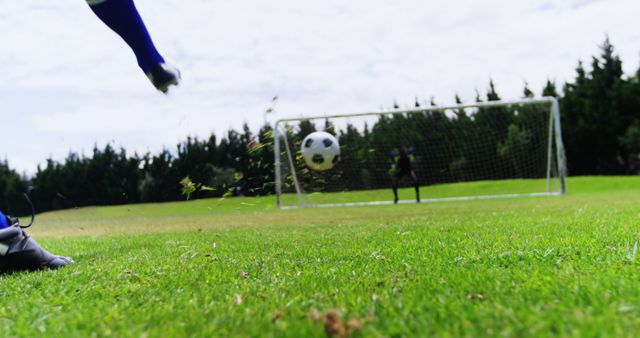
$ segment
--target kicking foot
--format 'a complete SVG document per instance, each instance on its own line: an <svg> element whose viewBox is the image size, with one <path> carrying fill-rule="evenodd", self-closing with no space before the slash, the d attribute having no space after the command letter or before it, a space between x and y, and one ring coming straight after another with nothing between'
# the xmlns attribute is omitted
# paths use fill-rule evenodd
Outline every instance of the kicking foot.
<svg viewBox="0 0 640 338"><path fill-rule="evenodd" d="M0 274L18 271L31 271L45 269L45 268L56 269L67 265L74 264L74 261L68 257L53 255L41 247L22 229L18 220L14 218L10 220L11 226L0 230Z"/></svg>
<svg viewBox="0 0 640 338"><path fill-rule="evenodd" d="M149 79L155 87L157 89L162 92L166 94L169 90L170 86L175 86L179 85L181 78L180 71L176 68L165 63L158 65L152 69L146 74Z"/></svg>

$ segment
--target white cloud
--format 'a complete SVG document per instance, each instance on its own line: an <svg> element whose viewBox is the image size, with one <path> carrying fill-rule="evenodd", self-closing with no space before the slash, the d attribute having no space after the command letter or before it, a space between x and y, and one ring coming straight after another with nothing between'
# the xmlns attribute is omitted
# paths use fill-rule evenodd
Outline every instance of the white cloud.
<svg viewBox="0 0 640 338"><path fill-rule="evenodd" d="M416 95L426 101L433 95L440 104L451 103L456 92L468 101L474 98L476 88L483 92L493 77L503 98L519 97L525 80L538 91L549 77L561 82L572 78L578 59L588 60L608 33L630 73L637 69L640 46L640 29L633 14L640 11L640 3L634 0L566 0L562 1L456 0L450 1L400 0L392 2L379 0L274 1L136 0L161 52L180 67L184 75L184 85L168 97L156 94L136 66L134 57L123 42L96 20L83 1L42 3L34 0L1 0L0 29L3 33L0 54L4 84L0 86L1 117L14 131L0 135L0 154L5 154L18 169L31 171L49 155L61 160L71 150L91 149L94 143L113 140L131 150L147 151L170 147L190 134L207 137L212 130L219 134L246 121L254 127L262 123L264 109L275 94L280 95L279 116L336 112L367 111L390 106L394 99L410 105Z"/></svg>

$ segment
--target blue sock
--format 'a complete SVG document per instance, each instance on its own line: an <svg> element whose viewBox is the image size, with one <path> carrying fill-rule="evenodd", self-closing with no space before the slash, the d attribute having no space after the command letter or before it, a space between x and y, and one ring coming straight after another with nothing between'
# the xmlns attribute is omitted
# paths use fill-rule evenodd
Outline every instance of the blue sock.
<svg viewBox="0 0 640 338"><path fill-rule="evenodd" d="M0 229L8 228L10 225L8 220L6 216L0 211Z"/></svg>
<svg viewBox="0 0 640 338"><path fill-rule="evenodd" d="M164 62L164 60L157 50L132 0L87 0L87 2L94 13L109 27L119 35L131 48L136 56L139 67L146 73L156 66Z"/></svg>

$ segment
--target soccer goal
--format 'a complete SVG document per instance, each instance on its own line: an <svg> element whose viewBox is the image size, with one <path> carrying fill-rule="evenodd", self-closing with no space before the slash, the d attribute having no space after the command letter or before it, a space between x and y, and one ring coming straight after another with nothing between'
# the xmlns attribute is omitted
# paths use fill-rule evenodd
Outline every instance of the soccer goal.
<svg viewBox="0 0 640 338"><path fill-rule="evenodd" d="M277 203L279 208L370 205L444 201L478 199L560 195L565 193L566 163L561 131L559 105L556 98L514 100L504 101L364 113L305 117L279 120L274 127L274 148ZM302 140L313 131L325 131L335 136L340 146L340 158L330 170L316 171L308 167L301 155Z"/></svg>

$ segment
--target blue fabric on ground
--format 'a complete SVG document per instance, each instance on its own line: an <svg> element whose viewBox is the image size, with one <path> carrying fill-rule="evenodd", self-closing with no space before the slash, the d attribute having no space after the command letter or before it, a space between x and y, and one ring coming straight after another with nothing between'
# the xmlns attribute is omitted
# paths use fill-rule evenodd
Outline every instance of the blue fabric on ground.
<svg viewBox="0 0 640 338"><path fill-rule="evenodd" d="M8 228L10 225L8 220L6 216L0 211L0 229Z"/></svg>
<svg viewBox="0 0 640 338"><path fill-rule="evenodd" d="M89 6L92 10L105 24L122 37L125 42L131 47L136 56L139 67L146 73L156 66L164 62L164 60L157 50L144 23L139 14L132 0L108 0L99 4Z"/></svg>

